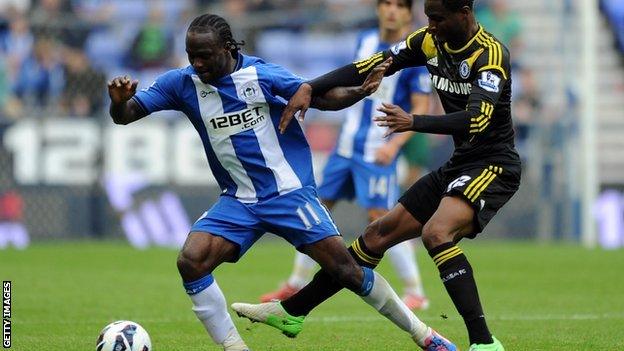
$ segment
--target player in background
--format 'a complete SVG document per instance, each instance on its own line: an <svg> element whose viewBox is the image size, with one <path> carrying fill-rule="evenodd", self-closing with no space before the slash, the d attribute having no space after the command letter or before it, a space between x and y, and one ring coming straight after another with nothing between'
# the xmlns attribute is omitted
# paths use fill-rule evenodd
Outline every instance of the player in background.
<svg viewBox="0 0 624 351"><path fill-rule="evenodd" d="M510 108L511 92L511 66L508 49L476 22L473 11L473 0L425 0L424 7L429 24L408 36L406 40L388 50L336 70L303 85L289 102L280 125L283 130L296 112L300 110L299 119L303 119L311 97L335 86L355 86L361 83L371 69L377 64L392 59L387 75L408 67L426 66L431 74L433 85L438 93L446 113L440 116L408 114L397 105L386 103L378 110L386 115L374 118L379 126L389 127L388 133L411 131L438 134L452 135L455 143L454 153L446 164L417 181L399 200L399 204L383 217L369 225L364 234L353 243L349 250L361 265L373 267L387 249L399 242L420 236L431 257L439 270L441 279L453 303L464 320L471 345L469 351L503 351L505 347L489 332L472 268L465 254L457 245L462 238L475 238L504 204L512 197L519 187L521 171L521 162L514 145L514 134ZM316 274L311 283L280 304L287 316L305 316L319 304L340 290L340 286L321 270ZM266 308L261 304L250 306L249 310Z"/></svg>
<svg viewBox="0 0 624 351"><path fill-rule="evenodd" d="M218 15L206 14L194 19L187 30L186 49L190 65L184 68L171 70L158 77L149 88L136 92L137 82L126 76L114 78L108 85L111 100L110 113L116 124L129 124L159 110L177 110L184 113L199 133L210 167L222 190L219 200L194 224L178 257L177 264L185 289L193 304L193 310L215 343L230 351L249 350L236 329L227 310L224 296L211 272L223 262L236 262L265 232L270 231L286 239L298 249L312 257L340 284L359 295L369 304L408 333L421 348L427 350L457 350L453 345L419 320L402 302L383 277L368 268L360 267L348 252L333 221L317 197L312 168L311 152L300 125L293 123L280 134L278 124L285 105L282 99L289 99L304 81L279 66L265 63L261 59L239 53L239 43L233 38L229 24ZM369 77L358 87L332 89L315 99L311 106L326 109L339 109L352 104L376 90L388 66L388 62L373 69ZM284 331L288 335L296 335L300 330L301 322ZM234 306L237 311L245 311L245 306ZM260 318L251 314L250 319ZM269 309L260 312L276 312Z"/></svg>
<svg viewBox="0 0 624 351"><path fill-rule="evenodd" d="M399 188L397 176L397 158L402 147L414 133L403 133L387 138L383 138L386 128L378 127L372 120L377 108L384 102L391 102L398 105L414 114L424 114L428 112L431 89L429 74L424 67L407 68L384 79L377 92L359 102L346 111L346 117L335 149L330 156L324 169L321 184L318 190L321 201L331 211L338 200L355 198L358 205L366 209L369 223L378 219L396 204L399 194ZM411 32L412 16L412 0L377 0L378 29L365 30L358 38L355 59L362 60L380 51L386 50L403 39ZM413 242L406 241L395 246L388 250L389 257L404 286L403 302L411 309L427 309L428 301L425 296L415 256ZM261 296L260 300L264 302L287 299L308 283L316 266L315 262L305 254L297 252L292 272L286 283L279 290Z"/></svg>

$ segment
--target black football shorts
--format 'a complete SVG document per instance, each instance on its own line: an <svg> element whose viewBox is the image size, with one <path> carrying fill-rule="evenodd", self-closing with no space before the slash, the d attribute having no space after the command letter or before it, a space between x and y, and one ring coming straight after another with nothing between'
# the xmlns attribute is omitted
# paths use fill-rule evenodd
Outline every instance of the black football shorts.
<svg viewBox="0 0 624 351"><path fill-rule="evenodd" d="M398 201L423 225L430 219L437 209L442 198L446 196L454 196L461 197L475 209L475 232L468 238L473 238L481 232L498 211L518 190L521 176L521 166L516 164L493 165L470 165L450 170L444 166L424 176L411 186Z"/></svg>

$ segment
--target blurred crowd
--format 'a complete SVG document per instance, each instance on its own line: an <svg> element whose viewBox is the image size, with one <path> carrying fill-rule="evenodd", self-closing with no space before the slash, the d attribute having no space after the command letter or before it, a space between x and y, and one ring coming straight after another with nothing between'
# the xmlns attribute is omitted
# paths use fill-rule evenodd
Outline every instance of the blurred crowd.
<svg viewBox="0 0 624 351"><path fill-rule="evenodd" d="M272 0L175 0L0 0L0 127L23 117L41 118L50 116L101 117L106 115L106 80L118 74L130 74L145 86L150 84L154 77L166 69L187 64L184 48L184 34L189 21L199 13L209 11L223 15L232 25L236 39L246 41L244 51L262 55L284 45L279 36L267 37L265 33L290 33L290 39L310 33L332 33L324 40L331 40L338 34L375 26L375 0L308 0L302 1ZM529 136L534 116L540 116L541 103L539 87L532 73L515 54L522 51L522 18L508 6L509 0L483 0L476 2L476 15L482 24L509 47L514 57L514 116L520 149ZM280 62L297 73L309 77L347 62L352 54L349 45L322 44L321 35L313 38L317 45L306 42L304 47L291 49L291 62ZM420 3L414 6L416 27L427 24ZM281 51L268 60L289 59ZM327 61L316 70L310 70L318 66L325 54ZM314 55L305 50L316 51Z"/></svg>
<svg viewBox="0 0 624 351"><path fill-rule="evenodd" d="M283 30L294 33L354 31L376 25L374 12L375 0L307 0L303 1L271 0L175 0L0 0L0 124L6 124L22 117L65 116L78 117L96 117L105 114L106 97L105 84L107 79L115 75L129 73L146 85L160 72L170 67L185 65L184 34L189 21L200 12L209 11L221 14L230 21L237 37L246 40L245 51L254 53L258 36L267 31ZM506 0L478 1L477 11L480 22L515 51L521 46L521 21L513 12L508 10ZM515 89L516 103L521 105L517 117L520 127L531 114L523 111L535 109L539 103L534 92L531 75L520 66ZM415 4L416 26L426 24L426 19L422 13L422 4ZM348 52L339 60L349 60ZM332 67L342 62L331 62Z"/></svg>
<svg viewBox="0 0 624 351"><path fill-rule="evenodd" d="M186 60L184 52L184 33L189 21L199 13L206 11L222 14L248 43L246 50L253 51L253 34L259 29L281 28L291 30L313 30L330 21L356 27L368 24L366 19L374 18L373 8L374 0L311 0L295 2L282 0L232 0L224 1L202 0L151 1L145 0L0 0L0 121L5 124L24 116L65 116L88 117L102 115L106 96L104 86L107 78L120 73L129 73L148 82L165 68L184 65ZM328 13L352 15L339 20L335 15L325 18ZM361 11L350 11L354 7Z"/></svg>

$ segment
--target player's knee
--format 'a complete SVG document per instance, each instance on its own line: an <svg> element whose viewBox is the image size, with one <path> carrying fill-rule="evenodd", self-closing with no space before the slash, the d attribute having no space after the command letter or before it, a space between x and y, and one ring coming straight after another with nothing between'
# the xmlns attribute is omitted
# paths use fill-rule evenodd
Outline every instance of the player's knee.
<svg viewBox="0 0 624 351"><path fill-rule="evenodd" d="M361 267L354 263L341 263L343 264L338 264L329 272L333 279L338 282L343 286L348 289L354 291L359 291L361 284L358 278Z"/></svg>
<svg viewBox="0 0 624 351"><path fill-rule="evenodd" d="M210 273L209 260L206 254L200 252L196 250L183 250L178 254L177 264L178 270L181 276L187 280L192 280L197 277L200 277L206 274Z"/></svg>
<svg viewBox="0 0 624 351"><path fill-rule="evenodd" d="M386 213L387 213L387 210L383 209L370 209L367 211L368 221L369 223L373 223L373 222L378 220L379 219Z"/></svg>
<svg viewBox="0 0 624 351"><path fill-rule="evenodd" d="M363 237L365 242L368 249L373 252L378 254L382 254L388 249L387 236L383 230L383 226L381 224L381 219L377 219L368 225L365 230Z"/></svg>
<svg viewBox="0 0 624 351"><path fill-rule="evenodd" d="M439 221L429 221L424 225L422 232L422 240L424 245L427 249L431 249L448 242L453 241L454 234L451 228L447 225Z"/></svg>

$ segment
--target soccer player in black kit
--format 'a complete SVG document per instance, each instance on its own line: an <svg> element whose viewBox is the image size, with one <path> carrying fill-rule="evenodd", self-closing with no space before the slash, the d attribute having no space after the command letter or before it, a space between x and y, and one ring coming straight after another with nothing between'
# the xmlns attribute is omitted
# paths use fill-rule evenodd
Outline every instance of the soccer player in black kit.
<svg viewBox="0 0 624 351"><path fill-rule="evenodd" d="M355 240L349 250L361 266L376 267L386 250L397 243L420 236L431 257L438 268L443 284L466 325L471 346L468 351L503 351L504 347L489 331L480 301L472 268L466 256L457 244L463 238L474 238L519 188L521 165L515 146L510 106L511 92L510 60L507 48L477 23L473 13L473 0L426 0L424 7L430 25L409 35L406 40L387 51L378 53L367 59L340 68L303 85L291 100L282 117L281 129L285 128L298 110L302 120L312 97L336 86L354 86L362 83L371 69L382 62L392 61L386 75L390 75L403 68L424 65L430 71L433 87L437 90L446 113L440 116L411 115L394 105L385 103L379 110L385 115L374 118L379 125L388 127L388 134L407 131L452 135L456 146L452 157L445 165L422 178L403 194L398 203L390 212L367 227L364 234ZM290 323L291 316L305 316L315 307L341 289L340 285L321 269L315 276L312 282L290 298L280 302L285 312L281 317L284 323Z"/></svg>

